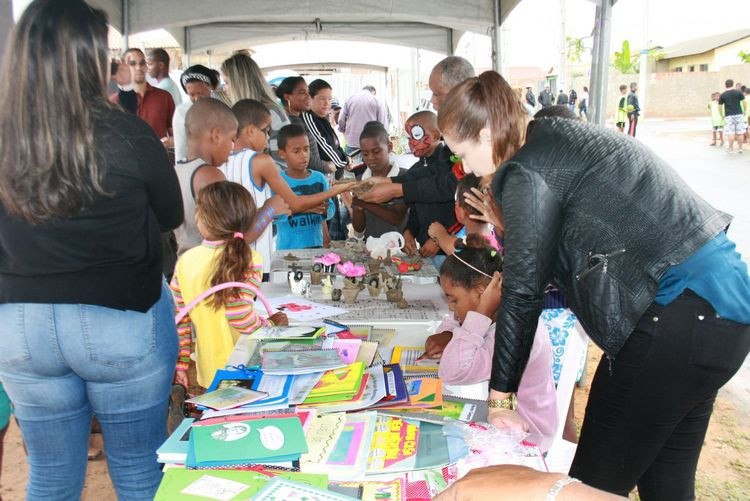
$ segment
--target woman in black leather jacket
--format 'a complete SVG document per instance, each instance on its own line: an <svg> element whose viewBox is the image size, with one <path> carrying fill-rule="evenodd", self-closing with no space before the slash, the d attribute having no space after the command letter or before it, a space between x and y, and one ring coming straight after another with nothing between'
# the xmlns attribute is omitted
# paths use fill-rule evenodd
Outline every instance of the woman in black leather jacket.
<svg viewBox="0 0 750 501"><path fill-rule="evenodd" d="M506 250L502 299L498 316L490 391L491 421L497 425L522 429L525 425L512 410L512 398L529 354L546 284L558 286L593 341L605 352L594 378L576 455L570 473L590 485L624 496L637 485L641 499L693 499L695 470L717 391L740 367L750 349L750 279L745 265L724 233L732 218L710 206L689 188L671 168L638 141L592 125L556 117L529 122L508 83L497 73L487 72L454 88L440 109L439 124L449 148L462 158L465 170L493 178L492 191L504 217Z"/></svg>

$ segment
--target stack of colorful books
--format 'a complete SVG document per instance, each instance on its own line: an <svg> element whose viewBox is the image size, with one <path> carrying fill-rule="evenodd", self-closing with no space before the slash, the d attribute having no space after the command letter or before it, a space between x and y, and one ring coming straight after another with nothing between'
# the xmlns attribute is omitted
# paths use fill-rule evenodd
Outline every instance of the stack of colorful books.
<svg viewBox="0 0 750 501"><path fill-rule="evenodd" d="M395 331L371 326L338 326L326 335L323 326L266 327L239 340L226 369L218 371L205 394L188 400L197 406L193 416L184 420L157 452L158 461L165 463L165 473L156 500L188 499L260 500L307 499L331 500L420 499L414 492L439 492L456 478L456 463L469 452L463 438L443 432L445 420L484 421L487 417L486 403L444 395L435 367L416 364L419 347L395 347L390 356L381 352L393 341Z"/></svg>

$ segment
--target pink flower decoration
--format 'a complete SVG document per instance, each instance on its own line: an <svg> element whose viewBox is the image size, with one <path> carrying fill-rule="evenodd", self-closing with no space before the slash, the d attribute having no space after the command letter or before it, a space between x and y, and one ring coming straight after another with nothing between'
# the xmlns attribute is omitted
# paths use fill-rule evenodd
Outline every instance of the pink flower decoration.
<svg viewBox="0 0 750 501"><path fill-rule="evenodd" d="M340 256L335 253L331 252L315 259L314 262L322 264L326 266L330 266L341 262Z"/></svg>
<svg viewBox="0 0 750 501"><path fill-rule="evenodd" d="M342 265L337 265L337 270L343 275L350 278L359 277L366 275L366 270L364 266L360 265L354 265L351 261L347 261Z"/></svg>

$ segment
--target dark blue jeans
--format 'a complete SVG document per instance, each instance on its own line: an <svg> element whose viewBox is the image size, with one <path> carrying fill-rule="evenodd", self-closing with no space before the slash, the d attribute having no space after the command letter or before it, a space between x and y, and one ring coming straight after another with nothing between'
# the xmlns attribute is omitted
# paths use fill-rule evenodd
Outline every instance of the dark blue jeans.
<svg viewBox="0 0 750 501"><path fill-rule="evenodd" d="M80 500L86 472L88 440L93 412L101 424L109 470L119 500L152 500L162 476L154 451L166 437L166 413L178 348L172 296L165 284L159 301L146 313L118 310L88 305L38 304L0 304L0 378L13 404L28 452L30 471L27 499Z"/></svg>
<svg viewBox="0 0 750 501"><path fill-rule="evenodd" d="M688 291L665 307L652 305L645 313L612 364L603 356L593 379L580 438L570 474L591 486L625 496L637 485L642 501L693 500L696 468L717 392L739 369L750 349L750 327L718 317L709 303Z"/></svg>

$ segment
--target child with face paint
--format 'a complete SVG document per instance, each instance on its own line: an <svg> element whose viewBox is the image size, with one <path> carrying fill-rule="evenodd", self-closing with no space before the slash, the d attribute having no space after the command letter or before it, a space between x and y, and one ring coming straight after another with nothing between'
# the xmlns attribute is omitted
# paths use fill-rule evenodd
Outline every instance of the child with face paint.
<svg viewBox="0 0 750 501"><path fill-rule="evenodd" d="M410 255L420 254L421 256L433 258L438 268L445 257L436 242L429 237L428 230L431 224L438 223L454 232L461 228L456 223L453 200L449 200L427 202L420 200L412 203L406 229L404 233L405 243L405 252ZM417 179L422 176L434 183L437 178L431 175L436 164L449 162L450 153L441 140L441 134L437 125L437 116L432 111L420 111L411 116L407 121L405 125L410 150L420 160L409 169L409 175Z"/></svg>

